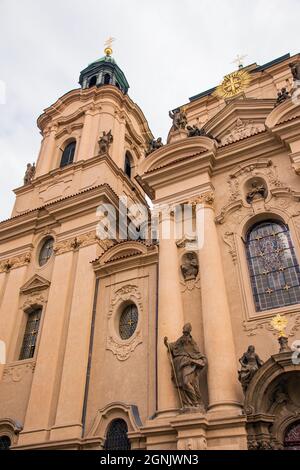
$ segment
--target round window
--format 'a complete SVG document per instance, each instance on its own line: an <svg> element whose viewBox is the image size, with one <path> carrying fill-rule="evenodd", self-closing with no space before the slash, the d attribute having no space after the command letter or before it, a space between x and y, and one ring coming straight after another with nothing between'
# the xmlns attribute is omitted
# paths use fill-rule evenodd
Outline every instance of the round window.
<svg viewBox="0 0 300 470"><path fill-rule="evenodd" d="M51 257L53 253L54 241L55 240L51 237L48 237L43 243L40 250L39 255L39 264L40 266L44 266L48 261Z"/></svg>
<svg viewBox="0 0 300 470"><path fill-rule="evenodd" d="M136 306L137 305L131 304L126 307L123 311L120 318L119 327L119 331L121 339L125 340L130 338L134 333L137 327L138 319L138 310Z"/></svg>

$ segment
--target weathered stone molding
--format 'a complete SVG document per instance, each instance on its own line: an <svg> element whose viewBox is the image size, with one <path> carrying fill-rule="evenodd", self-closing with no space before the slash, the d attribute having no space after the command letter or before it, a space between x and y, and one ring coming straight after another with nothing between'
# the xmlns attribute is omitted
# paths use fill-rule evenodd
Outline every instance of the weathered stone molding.
<svg viewBox="0 0 300 470"><path fill-rule="evenodd" d="M60 255L70 251L74 251L84 247L87 246L97 243L97 240L96 231L91 231L84 234L64 240L56 242L55 246L54 247L54 251L55 255Z"/></svg>
<svg viewBox="0 0 300 470"><path fill-rule="evenodd" d="M25 375L29 373L33 374L35 367L35 361L29 361L31 362L26 362L22 363L20 362L12 364L9 364L5 366L3 374L3 382L7 383L14 382L21 382L25 376Z"/></svg>
<svg viewBox="0 0 300 470"><path fill-rule="evenodd" d="M31 254L30 252L26 252L26 253L13 257L12 258L0 261L0 273L3 272L8 272L12 269L15 269L29 264L31 260Z"/></svg>

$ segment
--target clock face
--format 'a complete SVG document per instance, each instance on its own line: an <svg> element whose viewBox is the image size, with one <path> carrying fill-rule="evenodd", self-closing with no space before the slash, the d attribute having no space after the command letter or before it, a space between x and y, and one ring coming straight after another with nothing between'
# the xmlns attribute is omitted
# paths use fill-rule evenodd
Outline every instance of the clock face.
<svg viewBox="0 0 300 470"><path fill-rule="evenodd" d="M223 99L231 98L242 92L250 84L251 78L249 73L243 70L240 70L225 76L222 83L217 87L215 94L220 98L225 98Z"/></svg>

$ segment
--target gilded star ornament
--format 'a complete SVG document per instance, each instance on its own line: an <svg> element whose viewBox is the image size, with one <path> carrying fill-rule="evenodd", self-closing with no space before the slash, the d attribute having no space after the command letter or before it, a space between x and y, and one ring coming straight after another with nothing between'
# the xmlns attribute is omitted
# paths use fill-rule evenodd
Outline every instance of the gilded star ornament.
<svg viewBox="0 0 300 470"><path fill-rule="evenodd" d="M278 315L273 318L270 323L273 328L277 331L278 331L278 337L287 337L286 332L287 331L285 331L288 324L288 320L284 317L278 314Z"/></svg>
<svg viewBox="0 0 300 470"><path fill-rule="evenodd" d="M233 98L245 90L250 84L251 80L251 75L245 70L241 69L236 71L225 76L221 84L219 85L214 93L214 95L220 98L227 99Z"/></svg>

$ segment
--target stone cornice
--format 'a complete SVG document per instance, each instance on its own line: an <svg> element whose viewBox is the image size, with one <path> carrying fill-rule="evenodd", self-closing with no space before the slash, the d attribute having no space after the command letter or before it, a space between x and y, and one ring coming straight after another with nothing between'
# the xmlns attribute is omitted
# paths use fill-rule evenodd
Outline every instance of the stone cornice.
<svg viewBox="0 0 300 470"><path fill-rule="evenodd" d="M74 217L78 216L82 213L87 213L90 211L95 211L101 201L106 200L113 204L117 209L119 200L117 195L108 184L102 184L91 188L81 191L76 194L65 197L49 203L38 208L12 218L0 223L0 241L16 238L53 224L58 224L66 218Z"/></svg>

